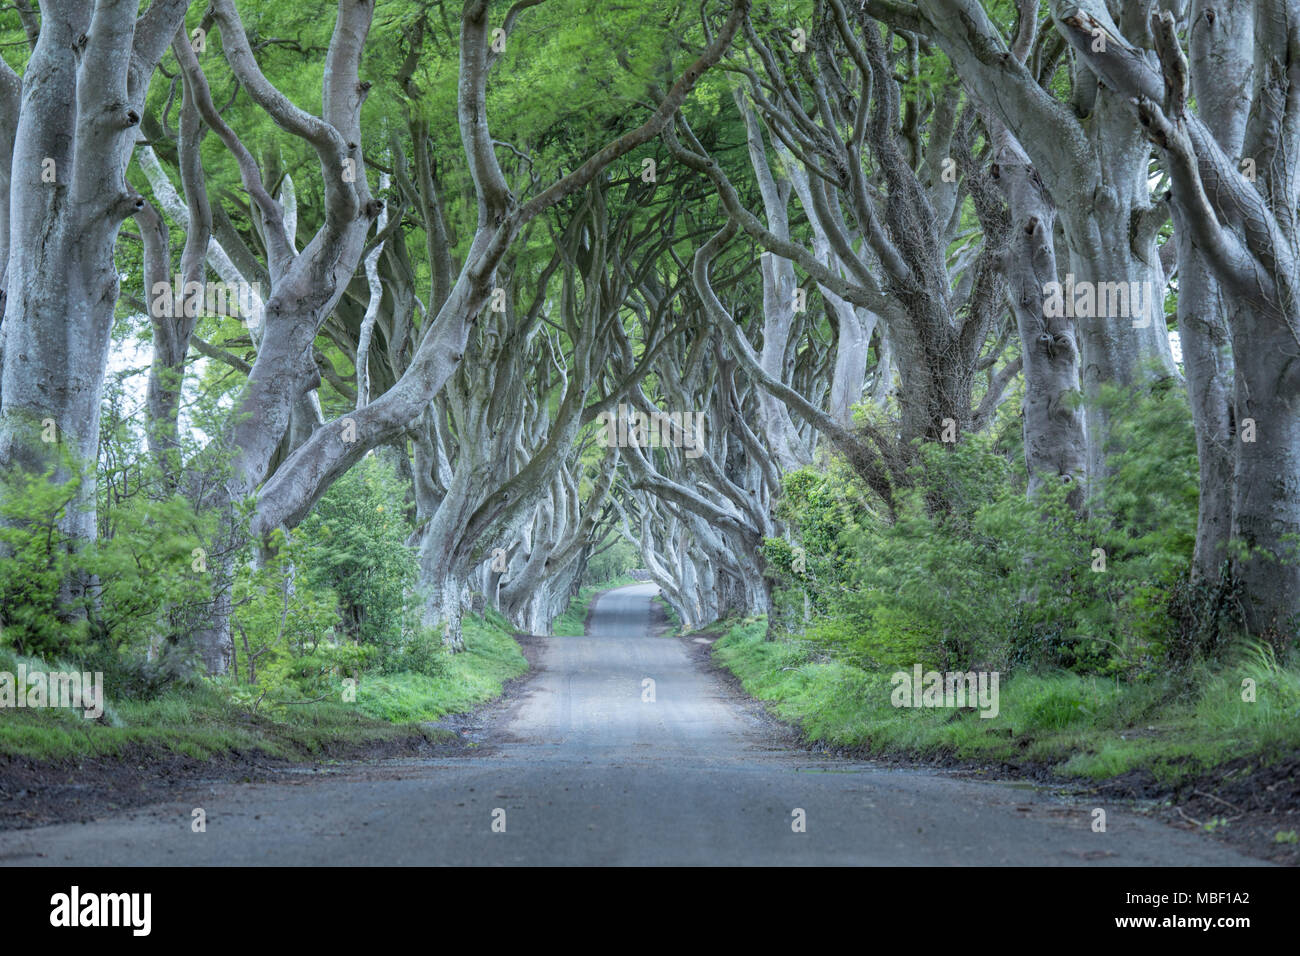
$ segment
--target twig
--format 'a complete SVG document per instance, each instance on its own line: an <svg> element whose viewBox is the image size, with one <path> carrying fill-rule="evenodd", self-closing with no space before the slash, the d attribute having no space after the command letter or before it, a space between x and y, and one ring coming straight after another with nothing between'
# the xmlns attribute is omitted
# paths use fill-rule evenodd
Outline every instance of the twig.
<svg viewBox="0 0 1300 956"><path fill-rule="evenodd" d="M1207 797L1216 801L1236 811L1241 812L1241 808L1213 794L1204 792L1193 788L1192 793Z"/></svg>
<svg viewBox="0 0 1300 956"><path fill-rule="evenodd" d="M331 695L328 693L312 700L283 702L285 706L302 705L310 704L320 702L326 699Z"/></svg>
<svg viewBox="0 0 1300 956"><path fill-rule="evenodd" d="M1181 807L1175 807L1176 811L1181 817L1199 828L1203 828L1205 825L1185 814Z"/></svg>

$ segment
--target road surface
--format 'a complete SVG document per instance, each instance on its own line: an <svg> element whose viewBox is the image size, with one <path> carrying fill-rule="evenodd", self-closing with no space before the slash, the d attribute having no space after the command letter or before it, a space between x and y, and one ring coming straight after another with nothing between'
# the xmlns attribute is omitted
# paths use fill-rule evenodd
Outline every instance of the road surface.
<svg viewBox="0 0 1300 956"><path fill-rule="evenodd" d="M788 745L755 710L691 657L686 641L652 634L652 584L609 591L597 603L586 637L546 638L540 671L480 729L485 753L470 756L351 766L332 772L287 774L278 782L201 786L173 801L95 821L0 833L0 862L19 865L248 864L554 864L1191 865L1256 863L1226 847L1105 803L1107 832L1091 831L1093 804L1017 786L977 782L934 771L889 769L809 754ZM192 832L193 809L206 812L207 832Z"/></svg>

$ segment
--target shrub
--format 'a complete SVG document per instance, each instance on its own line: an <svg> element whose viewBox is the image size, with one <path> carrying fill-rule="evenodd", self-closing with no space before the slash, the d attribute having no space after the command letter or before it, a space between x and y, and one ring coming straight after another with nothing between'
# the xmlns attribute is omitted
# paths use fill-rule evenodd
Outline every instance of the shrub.
<svg viewBox="0 0 1300 956"><path fill-rule="evenodd" d="M440 677L447 673L450 656L447 651L440 636L435 630L427 628L419 628L407 641L400 654L393 657L395 671L409 671L429 677Z"/></svg>
<svg viewBox="0 0 1300 956"><path fill-rule="evenodd" d="M115 655L139 659L178 640L177 620L185 611L210 599L207 578L193 569L194 552L204 538L204 521L178 495L155 500L139 494L118 506L97 541L75 544L60 528L60 520L77 505L80 477L57 482L52 471L38 476L15 471L0 477L0 639L21 653L77 661L90 654L110 666ZM80 586L69 591L63 584L74 580Z"/></svg>
<svg viewBox="0 0 1300 956"><path fill-rule="evenodd" d="M283 690L291 695L313 691L322 675L348 663L356 663L352 644L339 641L338 601L333 591L313 586L309 576L300 572L299 565L305 547L277 530L259 567L242 560L237 563L233 592L234 611L232 617L237 665L233 677L236 682L258 685L273 698Z"/></svg>
<svg viewBox="0 0 1300 956"><path fill-rule="evenodd" d="M307 580L317 589L332 591L337 597L341 618L341 634L356 642L377 647L385 653L398 653L406 633L407 610L416 577L415 553L405 543L412 530L404 515L403 489L391 464L379 456L369 455L337 480L302 524L297 537L307 542L301 556Z"/></svg>
<svg viewBox="0 0 1300 956"><path fill-rule="evenodd" d="M1185 397L1177 388L1161 386L1145 391L1109 391L1104 397L1117 421L1109 451L1112 474L1087 514L1077 515L1067 504L1065 486L1048 484L1030 501L1019 443L1007 439L1019 425L1007 415L997 428L970 436L956 446L918 445L907 485L897 494L895 520L886 520L861 482L843 464L788 473L777 514L790 525L796 543L770 538L763 548L775 584L773 620L788 631L803 626L805 600L816 621L806 636L862 666L886 668L917 662L950 668L1065 667L1080 673L1139 675L1160 663L1209 654L1232 628L1228 586L1196 590L1187 585L1196 521L1197 467L1194 436ZM796 546L804 548L804 571L795 568Z"/></svg>

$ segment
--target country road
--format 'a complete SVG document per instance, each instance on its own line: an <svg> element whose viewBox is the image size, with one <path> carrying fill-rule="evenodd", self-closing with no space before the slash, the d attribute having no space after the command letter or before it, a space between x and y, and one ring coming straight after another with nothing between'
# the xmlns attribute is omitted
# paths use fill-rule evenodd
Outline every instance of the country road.
<svg viewBox="0 0 1300 956"><path fill-rule="evenodd" d="M586 637L545 638L540 668L506 704L495 707L479 730L482 754L348 766L321 773L289 773L275 783L198 786L175 800L91 822L0 833L0 863L21 865L504 864L1240 865L1257 863L1221 845L1104 803L1109 821L1105 834L1091 831L1093 803L1019 787L973 781L934 771L900 770L812 755L798 750L693 657L688 642L655 634L652 584L611 591L598 600ZM207 832L191 832L191 812L197 806L206 812ZM807 832L793 832L796 809L804 812Z"/></svg>

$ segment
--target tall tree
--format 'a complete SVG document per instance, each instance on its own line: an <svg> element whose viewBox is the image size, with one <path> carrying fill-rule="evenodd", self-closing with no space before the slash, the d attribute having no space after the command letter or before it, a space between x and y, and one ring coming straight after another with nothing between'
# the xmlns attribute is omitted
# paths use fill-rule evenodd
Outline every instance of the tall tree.
<svg viewBox="0 0 1300 956"><path fill-rule="evenodd" d="M144 209L145 201L126 181L149 83L184 18L189 0L155 0L141 16L135 0L42 0L39 35L20 81L8 63L0 62L6 120L0 125L7 180L1 247L6 252L4 314L0 336L0 461L38 475L52 468L59 481L94 462L99 442L100 409L119 282L113 254L121 224ZM76 501L60 520L61 530L76 548L96 535L94 480L83 480ZM63 598L69 606L81 604L93 581L65 581Z"/></svg>
<svg viewBox="0 0 1300 956"><path fill-rule="evenodd" d="M1254 6L1253 32L1255 53L1249 96L1213 97L1214 129L1189 104L1189 64L1179 42L1175 17L1167 11L1153 13L1145 29L1159 54L1159 68L1128 40L1101 5L1081 4L1060 19L1070 43L1109 87L1136 101L1135 116L1164 157L1171 184L1169 198L1176 230L1203 261L1229 305L1226 316L1235 365L1235 421L1232 538L1240 543L1233 570L1245 589L1247 622L1254 634L1292 633L1300 617L1300 393L1296 359L1300 352L1300 314L1297 310L1300 256L1296 209L1300 203L1300 81L1293 52L1300 41L1300 3L1267 0ZM1247 176L1236 159L1225 153L1219 135L1230 144L1243 123ZM1216 20L1200 7L1197 30L1215 29Z"/></svg>

